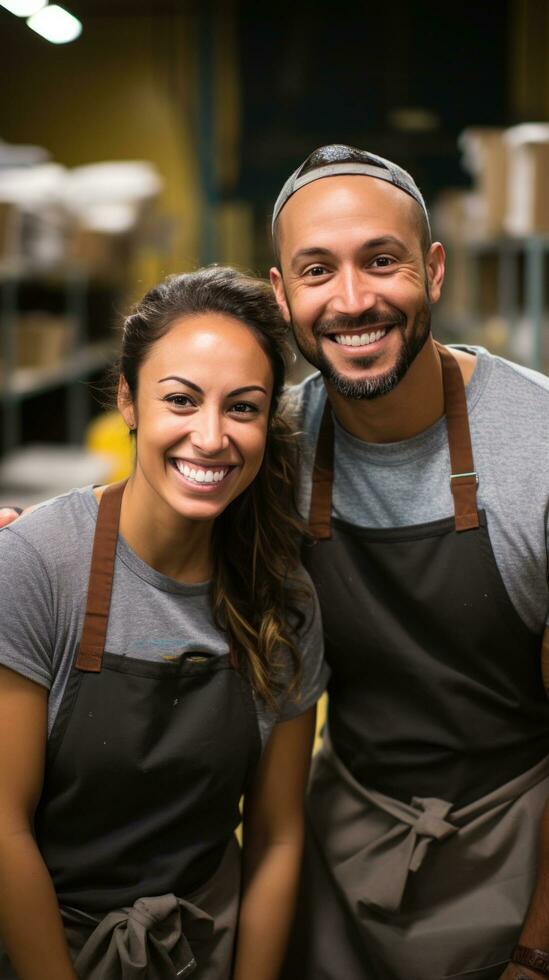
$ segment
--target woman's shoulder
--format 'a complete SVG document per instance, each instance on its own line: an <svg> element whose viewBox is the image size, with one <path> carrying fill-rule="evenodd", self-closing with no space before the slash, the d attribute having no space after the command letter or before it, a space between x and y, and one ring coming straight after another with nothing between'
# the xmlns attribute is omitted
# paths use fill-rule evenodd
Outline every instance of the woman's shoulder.
<svg viewBox="0 0 549 980"><path fill-rule="evenodd" d="M295 641L301 664L299 691L297 699L291 696L287 697L281 705L280 720L294 716L305 710L315 702L325 689L329 674L324 658L323 632L320 609L317 595L310 576L303 566L298 565L287 587L293 591L290 601L292 610L291 623Z"/></svg>
<svg viewBox="0 0 549 980"><path fill-rule="evenodd" d="M62 563L65 567L72 559L77 560L81 559L87 541L92 542L97 510L97 504L91 487L74 489L36 505L32 510L24 514L13 524L0 531L0 555L9 556L12 562L20 554L34 553L47 568Z"/></svg>
<svg viewBox="0 0 549 980"><path fill-rule="evenodd" d="M63 658L72 656L77 616L84 591L93 538L94 520L94 498L91 488L73 491L45 502L0 532L0 617L2 624L2 643L0 663L50 689Z"/></svg>
<svg viewBox="0 0 549 980"><path fill-rule="evenodd" d="M285 588L288 615L292 617L292 610L297 609L309 619L315 616L318 609L318 601L315 589L313 583L309 574L300 562L286 575Z"/></svg>

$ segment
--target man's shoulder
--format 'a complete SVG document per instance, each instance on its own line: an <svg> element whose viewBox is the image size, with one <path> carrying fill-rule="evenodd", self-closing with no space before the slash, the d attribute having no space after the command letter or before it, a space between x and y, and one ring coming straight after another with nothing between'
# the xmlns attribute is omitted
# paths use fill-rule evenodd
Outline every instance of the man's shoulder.
<svg viewBox="0 0 549 980"><path fill-rule="evenodd" d="M478 348L479 356L486 359L493 364L494 369L500 377L524 390L530 389L532 396L545 400L549 398L549 377L541 372L498 355L493 354L483 348Z"/></svg>
<svg viewBox="0 0 549 980"><path fill-rule="evenodd" d="M495 419L499 417L512 428L514 423L520 425L527 424L534 427L539 424L544 431L549 429L547 425L549 409L549 378L540 372L481 349L477 354L486 369L481 402L486 402L484 407L494 413Z"/></svg>
<svg viewBox="0 0 549 980"><path fill-rule="evenodd" d="M540 486L549 487L549 379L539 372L481 349L477 354L479 362L469 385L467 395L472 438L479 462L497 461L498 472L493 477L500 483L504 478L502 474L502 461L506 461L503 470L522 474L522 481L533 481Z"/></svg>
<svg viewBox="0 0 549 980"><path fill-rule="evenodd" d="M326 390L320 372L315 372L297 384L286 387L285 395L286 402L293 414L299 428L306 426L322 413L326 397Z"/></svg>

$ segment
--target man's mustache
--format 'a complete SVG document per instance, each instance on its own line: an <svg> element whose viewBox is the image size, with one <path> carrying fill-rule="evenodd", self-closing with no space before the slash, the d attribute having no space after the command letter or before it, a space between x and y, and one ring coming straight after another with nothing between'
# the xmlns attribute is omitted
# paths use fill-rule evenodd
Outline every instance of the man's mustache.
<svg viewBox="0 0 549 980"><path fill-rule="evenodd" d="M362 313L355 317L345 316L337 317L331 320L325 320L315 324L313 328L313 335L318 338L327 334L360 328L369 327L375 327L381 324L385 325L389 322L397 327L406 325L406 316L400 311L394 309L389 311L380 311L370 310Z"/></svg>

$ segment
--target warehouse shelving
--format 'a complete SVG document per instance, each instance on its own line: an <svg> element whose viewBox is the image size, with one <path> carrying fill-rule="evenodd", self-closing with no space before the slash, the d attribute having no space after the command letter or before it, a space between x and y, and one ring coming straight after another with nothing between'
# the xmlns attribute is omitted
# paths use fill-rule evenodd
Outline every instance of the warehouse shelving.
<svg viewBox="0 0 549 980"><path fill-rule="evenodd" d="M451 280L459 266L462 302L458 313L450 301L441 307L440 315L453 334L474 330L482 334L483 324L491 314L498 316L505 327L509 352L513 352L513 333L520 321L527 324L529 343L524 359L528 366L541 371L547 368L547 349L544 357L547 340L543 338L549 315L547 290L549 245L549 236L535 235L520 237L501 236L482 240L447 244L448 262L448 273L445 291L447 296L457 291ZM492 263L492 274L488 276L487 261Z"/></svg>
<svg viewBox="0 0 549 980"><path fill-rule="evenodd" d="M65 266L44 270L25 265L12 265L0 269L0 319L1 339L0 354L3 365L3 375L0 381L0 405L2 409L2 442L4 454L14 450L21 442L22 405L27 400L57 388L65 389L67 396L67 436L70 443L81 442L88 418L88 393L83 382L106 366L112 358L113 346L107 339L89 340L87 305L90 286L85 270L76 266ZM17 317L21 310L20 297L26 286L36 283L59 296L70 326L70 342L61 363L34 367L17 367Z"/></svg>

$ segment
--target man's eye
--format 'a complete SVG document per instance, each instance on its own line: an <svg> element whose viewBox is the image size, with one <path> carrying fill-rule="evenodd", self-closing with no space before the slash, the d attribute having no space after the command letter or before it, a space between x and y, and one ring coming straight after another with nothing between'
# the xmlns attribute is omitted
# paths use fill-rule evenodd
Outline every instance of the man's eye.
<svg viewBox="0 0 549 980"><path fill-rule="evenodd" d="M176 407L182 408L193 407L193 402L189 396L182 394L172 394L166 396L164 400L170 404Z"/></svg>
<svg viewBox="0 0 549 980"><path fill-rule="evenodd" d="M305 270L304 275L310 277L319 277L326 274L328 271L325 266L319 265L315 265L310 267Z"/></svg>
<svg viewBox="0 0 549 980"><path fill-rule="evenodd" d="M392 265L396 261L391 257L386 255L382 255L376 257L371 263L376 267L386 267Z"/></svg>

